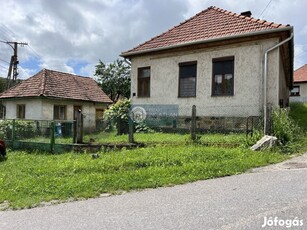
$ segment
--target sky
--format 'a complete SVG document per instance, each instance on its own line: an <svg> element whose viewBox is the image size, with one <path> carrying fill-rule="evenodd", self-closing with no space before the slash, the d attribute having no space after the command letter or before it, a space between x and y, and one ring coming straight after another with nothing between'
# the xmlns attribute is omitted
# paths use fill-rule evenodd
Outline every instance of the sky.
<svg viewBox="0 0 307 230"><path fill-rule="evenodd" d="M301 0L190 0L26 0L0 0L0 76L6 77L11 57L14 51L6 42L25 42L29 45L18 46L19 74L18 79L26 79L35 74L44 68L91 77L95 74L95 66L100 60L106 63L111 63L120 57L121 52L129 50L153 37L162 33L211 6L215 6L235 13L239 13L250 10L253 18L258 18L277 23L288 24L294 27L294 53L294 70L307 63L307 0Z"/></svg>

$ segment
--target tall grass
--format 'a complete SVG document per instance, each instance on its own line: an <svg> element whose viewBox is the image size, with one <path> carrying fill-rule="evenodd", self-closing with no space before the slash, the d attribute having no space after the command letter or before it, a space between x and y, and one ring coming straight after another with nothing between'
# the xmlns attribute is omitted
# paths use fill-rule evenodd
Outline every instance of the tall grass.
<svg viewBox="0 0 307 230"><path fill-rule="evenodd" d="M7 203L12 209L33 207L43 202L48 202L53 200L62 201L81 198L95 197L102 193L116 193L123 191L173 185L199 180L237 174L245 171L250 168L261 166L281 161L289 157L278 153L253 152L247 149L237 148L206 147L198 145L191 145L171 146L157 145L151 147L132 150L125 150L114 152L101 152L99 159L92 159L91 155L70 153L58 155L38 154L28 154L24 152L9 152L9 160L0 163L0 203Z"/></svg>
<svg viewBox="0 0 307 230"><path fill-rule="evenodd" d="M289 116L296 122L297 122L298 125L306 134L307 130L307 103L291 103L290 106Z"/></svg>
<svg viewBox="0 0 307 230"><path fill-rule="evenodd" d="M272 114L273 126L273 135L277 137L279 142L283 145L285 145L296 140L300 137L301 133L301 131L299 127L296 123L288 114L288 109L279 108L274 110Z"/></svg>

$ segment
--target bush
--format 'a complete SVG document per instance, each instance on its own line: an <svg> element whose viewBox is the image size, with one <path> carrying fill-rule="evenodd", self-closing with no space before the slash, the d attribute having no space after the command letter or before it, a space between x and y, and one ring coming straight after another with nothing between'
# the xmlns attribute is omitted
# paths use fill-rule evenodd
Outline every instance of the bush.
<svg viewBox="0 0 307 230"><path fill-rule="evenodd" d="M146 123L142 122L134 122L134 128L136 133L154 133L155 131L149 127Z"/></svg>
<svg viewBox="0 0 307 230"><path fill-rule="evenodd" d="M109 109L105 111L104 115L104 119L108 122L111 122L115 124L117 128L117 135L128 133L128 126L129 112L131 104L130 100L128 99L123 99L125 100L120 100L109 108Z"/></svg>
<svg viewBox="0 0 307 230"><path fill-rule="evenodd" d="M15 120L15 133L17 137L22 138L27 137L25 138L30 138L35 136L35 127L34 123L29 121ZM12 139L13 121L14 120L3 120L1 121L0 122L0 138L5 139Z"/></svg>
<svg viewBox="0 0 307 230"><path fill-rule="evenodd" d="M279 108L278 109L274 109L272 115L272 134L277 137L280 144L285 145L290 142L292 142L296 140L300 136L301 132L300 128L298 126L288 115L288 109Z"/></svg>

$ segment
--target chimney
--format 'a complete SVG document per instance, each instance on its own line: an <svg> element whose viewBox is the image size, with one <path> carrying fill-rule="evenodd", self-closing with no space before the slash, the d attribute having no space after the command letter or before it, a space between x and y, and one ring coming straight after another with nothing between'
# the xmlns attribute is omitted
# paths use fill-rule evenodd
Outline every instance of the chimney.
<svg viewBox="0 0 307 230"><path fill-rule="evenodd" d="M241 12L241 14L242 16L251 17L252 14L251 11L244 11L246 12Z"/></svg>

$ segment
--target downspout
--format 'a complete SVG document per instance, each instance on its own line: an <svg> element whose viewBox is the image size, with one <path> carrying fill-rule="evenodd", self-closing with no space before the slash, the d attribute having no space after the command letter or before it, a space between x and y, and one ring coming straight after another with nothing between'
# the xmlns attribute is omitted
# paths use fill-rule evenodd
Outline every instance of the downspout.
<svg viewBox="0 0 307 230"><path fill-rule="evenodd" d="M264 60L264 80L263 84L264 90L264 100L263 104L264 108L264 133L266 136L267 132L267 73L268 57L268 53L284 44L285 43L289 41L294 37L293 32L292 32L289 38L288 38L272 47L265 51Z"/></svg>

